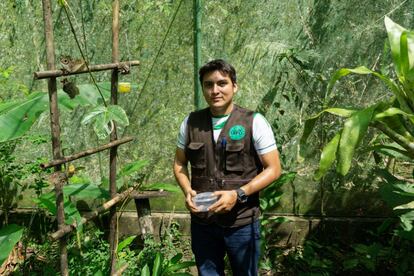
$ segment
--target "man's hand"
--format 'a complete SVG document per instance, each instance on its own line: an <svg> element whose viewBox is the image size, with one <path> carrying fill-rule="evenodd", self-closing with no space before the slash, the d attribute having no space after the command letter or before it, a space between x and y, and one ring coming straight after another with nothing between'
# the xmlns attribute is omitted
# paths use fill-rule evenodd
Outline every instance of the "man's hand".
<svg viewBox="0 0 414 276"><path fill-rule="evenodd" d="M189 190L185 193L186 204L186 208L191 212L199 212L199 211L195 205L192 199L195 195L196 197L196 193L193 189Z"/></svg>
<svg viewBox="0 0 414 276"><path fill-rule="evenodd" d="M214 192L214 195L218 196L218 201L208 208L208 212L209 211L217 213L223 213L228 212L234 207L237 202L237 194L235 190L230 190L232 191L218 191Z"/></svg>

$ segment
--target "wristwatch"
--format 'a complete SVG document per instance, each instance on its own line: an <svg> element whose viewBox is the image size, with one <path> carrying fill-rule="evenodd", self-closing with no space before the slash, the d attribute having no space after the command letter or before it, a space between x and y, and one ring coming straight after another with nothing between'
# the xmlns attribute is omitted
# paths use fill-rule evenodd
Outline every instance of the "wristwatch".
<svg viewBox="0 0 414 276"><path fill-rule="evenodd" d="M246 203L248 199L248 197L245 193L241 188L240 188L236 190L237 196L237 201L240 203Z"/></svg>

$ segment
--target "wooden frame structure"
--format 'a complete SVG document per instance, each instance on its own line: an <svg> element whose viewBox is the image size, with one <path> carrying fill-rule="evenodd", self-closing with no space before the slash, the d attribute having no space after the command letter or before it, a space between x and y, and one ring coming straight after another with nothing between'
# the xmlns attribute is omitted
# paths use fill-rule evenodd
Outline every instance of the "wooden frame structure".
<svg viewBox="0 0 414 276"><path fill-rule="evenodd" d="M73 160L81 158L104 150L109 149L109 180L110 186L109 190L111 199L96 210L88 214L82 218L82 222L85 222L105 211L110 210L110 228L109 238L111 257L110 270L111 275L117 274L116 267L117 235L116 210L116 204L128 197L134 188L130 188L120 194L117 194L116 183L116 167L117 147L122 144L132 141L134 138L127 137L122 139L118 139L115 125L110 136L110 143L69 156L63 156L60 141L60 134L59 111L57 97L57 89L56 78L69 75L87 73L105 70L112 70L111 79L111 93L110 104L117 105L117 97L118 75L120 72L120 68L140 65L138 61L119 62L119 0L112 0L112 64L91 65L85 70L72 73L68 73L63 70L56 70L55 65L55 55L51 4L50 0L42 0L43 9L44 29L46 45L46 51L47 71L35 72L34 79L48 79L48 88L50 108L50 122L52 142L52 153L53 159L51 162L41 165L42 169L53 167L55 172L52 174L51 181L55 188L57 213L58 231L49 235L53 239L59 239L60 257L60 267L61 275L65 276L69 274L68 266L66 240L66 234L76 229L77 225L66 225L64 212L63 185L67 183L67 179L66 175L62 170L61 165Z"/></svg>

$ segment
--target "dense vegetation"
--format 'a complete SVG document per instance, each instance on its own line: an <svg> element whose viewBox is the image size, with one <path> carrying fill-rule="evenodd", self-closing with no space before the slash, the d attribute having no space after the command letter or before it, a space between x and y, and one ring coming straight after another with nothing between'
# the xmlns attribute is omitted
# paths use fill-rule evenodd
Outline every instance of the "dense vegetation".
<svg viewBox="0 0 414 276"><path fill-rule="evenodd" d="M215 58L226 58L237 68L240 91L235 102L264 114L274 129L285 172L284 177L263 195L262 208L270 214L363 217L386 217L400 215L401 226L394 220L368 233L361 233L361 239L350 244L329 240L310 240L303 245L292 249L273 248L270 242L264 248L266 254L262 265L264 270L275 271L335 273L338 269L355 272L397 272L402 275L414 270L410 261L413 247L412 212L397 212L412 209L413 183L413 154L395 145L385 131L358 124L365 137L357 137L346 170L332 168L336 158L320 159L321 152L330 157L339 142L337 134L345 135L346 127L342 128L344 120L333 115L348 117L356 111L371 110L377 116L397 118L403 122L396 127L404 126L409 140L413 143L413 107L392 99L394 91L372 72L378 72L411 91L413 33L407 33L408 61L395 64L395 53L387 38L384 15L408 29L414 29L413 0L347 1L302 0L294 1L224 1L212 0L203 2L202 35L202 62ZM184 116L193 110L193 56L192 1L177 0L147 1L121 1L121 29L120 40L121 60L139 60L142 64L119 80L133 83L132 93L120 94L120 105L126 112L130 124L120 129L122 134L137 137L132 144L120 148L119 162L124 186L134 183L149 186L155 183L174 183L171 166L178 128ZM33 80L33 72L45 70L45 48L41 3L28 0L0 1L0 18L2 54L0 61L0 126L2 131L11 127L5 120L8 110L16 103L33 98L39 108L19 118L30 129L19 138L0 142L0 197L3 225L8 225L10 211L17 207L37 206L45 210L52 201L46 172L39 170L39 164L51 158L50 131L46 97L40 97L47 89L46 82ZM109 63L111 59L111 1L69 1L77 34L91 64ZM93 130L82 122L99 100L87 75L74 78L82 94L71 102L61 91L62 143L65 155L102 144ZM76 172L71 181L73 185L96 184L92 205L100 203L99 197L105 197L101 188L107 183L108 157L104 153L74 163ZM65 55L80 57L66 15L55 1L53 7L56 56ZM155 209L184 211L182 196L172 196L168 202L154 199ZM96 77L106 96L110 73L97 73ZM178 263L182 252L169 252L165 259ZM336 80L349 73L360 73L368 76L347 76L328 88L333 75ZM108 249L103 239L92 246L93 250ZM154 258L130 268L141 271L145 264L153 265ZM150 242L150 254L155 257L159 244ZM137 258L136 253L126 248L125 259ZM362 65L367 68L337 72L342 68L355 68ZM273 232L269 228L262 234L270 238ZM395 190L386 188L386 183L399 189L395 197ZM326 114L316 122L317 114L324 110ZM381 103L381 109L368 109ZM95 229L87 235L100 235ZM10 229L21 236L21 229ZM271 217L265 219L264 223L273 223ZM38 250L53 250L53 245ZM404 111L391 110L384 114L391 107ZM329 107L341 109L330 112ZM407 94L411 102L414 94ZM344 164L339 156L338 164Z"/></svg>

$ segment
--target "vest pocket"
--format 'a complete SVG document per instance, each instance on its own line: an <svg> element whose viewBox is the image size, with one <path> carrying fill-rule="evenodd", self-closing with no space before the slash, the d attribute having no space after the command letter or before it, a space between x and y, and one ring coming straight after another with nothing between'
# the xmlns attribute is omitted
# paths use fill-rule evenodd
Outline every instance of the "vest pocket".
<svg viewBox="0 0 414 276"><path fill-rule="evenodd" d="M236 172L242 172L244 171L243 160L243 154L244 144L242 143L230 144L230 143L226 145L226 162L225 166L227 171Z"/></svg>
<svg viewBox="0 0 414 276"><path fill-rule="evenodd" d="M187 147L187 152L188 158L191 164L191 167L194 168L198 169L202 169L206 167L206 163L205 150L204 143L196 142L191 142Z"/></svg>

